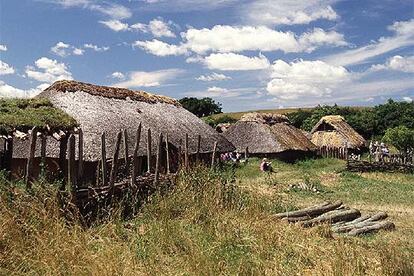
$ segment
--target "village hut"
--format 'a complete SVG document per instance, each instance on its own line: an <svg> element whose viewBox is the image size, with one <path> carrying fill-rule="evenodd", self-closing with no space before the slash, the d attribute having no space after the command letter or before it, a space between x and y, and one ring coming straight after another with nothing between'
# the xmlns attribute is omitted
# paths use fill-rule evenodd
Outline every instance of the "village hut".
<svg viewBox="0 0 414 276"><path fill-rule="evenodd" d="M152 94L141 91L135 91L127 89L101 86L74 81L63 81L56 82L36 97L50 101L54 108L61 110L76 121L76 127L72 128L78 144L78 134L80 128L83 134L85 171L89 170L93 175L101 156L101 136L104 132L106 136L106 154L108 161L113 155L115 142L119 131L126 130L128 135L128 156L133 154L138 127L141 123L142 128L138 156L146 156L148 144L150 144L151 156L156 154L158 137L162 133L165 139L168 134L168 142L172 157L176 161L179 148L184 152L186 135L188 135L188 150L191 156L199 150L198 158L210 156L215 142L217 142L217 153L233 151L234 147L229 141L197 117L182 107L179 102L171 98ZM13 159L21 160L19 168L24 169L25 159L29 153L28 139L14 139ZM57 162L63 144L49 136L47 137L46 156ZM142 168L147 168L146 158L142 158ZM121 150L119 160L125 158L125 150ZM37 142L36 156L40 156L40 146ZM148 130L151 131L152 142L148 143ZM154 163L156 158L152 158Z"/></svg>
<svg viewBox="0 0 414 276"><path fill-rule="evenodd" d="M342 116L337 115L323 116L318 123L314 126L310 133L311 135L311 140L314 144L320 148L324 147L333 148L346 148L352 150L356 150L364 148L366 144L366 140L351 127L345 120Z"/></svg>
<svg viewBox="0 0 414 276"><path fill-rule="evenodd" d="M296 159L314 155L316 147L301 131L292 125L286 116L277 114L249 113L242 116L240 120L229 128L223 135L235 146L237 151L244 152L247 147L250 156L277 158L286 161L292 161Z"/></svg>

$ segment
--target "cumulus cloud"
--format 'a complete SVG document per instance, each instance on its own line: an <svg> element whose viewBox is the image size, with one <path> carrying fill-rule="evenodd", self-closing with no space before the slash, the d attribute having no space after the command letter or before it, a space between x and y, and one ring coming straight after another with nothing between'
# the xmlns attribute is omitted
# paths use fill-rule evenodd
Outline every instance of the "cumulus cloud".
<svg viewBox="0 0 414 276"><path fill-rule="evenodd" d="M173 55L175 56L185 54L187 53L187 49L182 45L176 45L170 44L160 41L156 39L151 40L153 41L135 41L133 44L134 47L138 47L142 49L147 52L157 56L168 56Z"/></svg>
<svg viewBox="0 0 414 276"><path fill-rule="evenodd" d="M137 31L145 33L151 33L155 37L177 37L172 30L172 26L175 24L171 21L166 22L160 17L150 21L148 24L141 23L137 23L130 25L128 23L122 22L119 20L115 20L99 21L99 22L112 30L117 32L124 31Z"/></svg>
<svg viewBox="0 0 414 276"><path fill-rule="evenodd" d="M333 9L331 5L336 1L328 0L312 0L302 1L280 0L276 3L272 0L257 0L242 6L241 17L242 18L249 23L259 25L284 25L307 24L313 21L322 19L327 20L335 20L339 18L338 14Z"/></svg>
<svg viewBox="0 0 414 276"><path fill-rule="evenodd" d="M111 75L111 77L116 79L123 80L125 79L125 75L123 73L119 72L113 72Z"/></svg>
<svg viewBox="0 0 414 276"><path fill-rule="evenodd" d="M410 19L412 20L406 21L395 22L387 28L394 33L392 36L382 37L377 41L365 46L331 55L324 57L323 60L331 64L340 65L344 66L349 65L358 64L366 62L375 57L392 51L398 49L414 45L414 19Z"/></svg>
<svg viewBox="0 0 414 276"><path fill-rule="evenodd" d="M306 61L300 60L295 62L287 63L282 60L276 60L272 66L271 80L267 83L267 90L270 95L282 100L294 100L299 98L314 97L319 97L329 95L340 84L350 79L350 73L343 67L330 65L322 61Z"/></svg>
<svg viewBox="0 0 414 276"><path fill-rule="evenodd" d="M82 46L86 49L92 49L93 51L100 52L108 51L111 48L106 46L100 47L96 45L87 43Z"/></svg>
<svg viewBox="0 0 414 276"><path fill-rule="evenodd" d="M25 90L17 88L13 86L9 85L4 82L0 80L0 98L26 98L35 96L47 88L48 84L42 84L38 86L35 88Z"/></svg>
<svg viewBox="0 0 414 276"><path fill-rule="evenodd" d="M128 74L128 79L122 82L116 83L113 86L129 88L146 87L150 87L159 86L167 81L172 79L183 73L183 70L179 69L167 69L165 70L161 70L148 72L142 71L133 71Z"/></svg>
<svg viewBox="0 0 414 276"><path fill-rule="evenodd" d="M375 71L384 70L391 70L404 72L409 73L414 73L414 56L403 57L398 55L397 55L388 59L386 63L384 64L378 64L371 66L371 70Z"/></svg>
<svg viewBox="0 0 414 276"><path fill-rule="evenodd" d="M0 60L0 75L3 75L14 74L15 72L14 68L8 64Z"/></svg>
<svg viewBox="0 0 414 276"><path fill-rule="evenodd" d="M202 11L208 10L212 10L221 7L228 6L232 4L236 3L240 0L140 0L148 5L145 6L146 9L162 10L163 11L167 10L170 11L181 11L179 12L187 11L204 10Z"/></svg>
<svg viewBox="0 0 414 276"><path fill-rule="evenodd" d="M0 44L0 51L7 51L7 46L5 45Z"/></svg>
<svg viewBox="0 0 414 276"><path fill-rule="evenodd" d="M403 100L409 103L413 102L413 98L406 96L402 98L404 99Z"/></svg>
<svg viewBox="0 0 414 276"><path fill-rule="evenodd" d="M89 49L98 52L103 52L109 50L109 47L100 47L96 45L87 43L80 47L76 47L72 45L62 42L58 42L57 44L52 47L51 48L51 52L61 57L66 57L72 55L77 55L79 56L84 54L85 53L85 49Z"/></svg>
<svg viewBox="0 0 414 276"><path fill-rule="evenodd" d="M271 65L268 60L265 56L261 55L254 57L250 57L238 54L232 53L218 53L209 55L205 58L204 62L208 68L213 70L232 71L258 70L267 68Z"/></svg>
<svg viewBox="0 0 414 276"><path fill-rule="evenodd" d="M58 61L54 60L44 57L43 57L35 61L35 67L31 66L28 66L25 71L27 76L28 77L37 81L46 83L50 83L54 82L58 80L65 80L63 79L72 80L72 74L68 70L67 66L63 63L59 63Z"/></svg>
<svg viewBox="0 0 414 276"><path fill-rule="evenodd" d="M208 75L201 75L195 79L197 80L209 82L214 81L219 81L228 80L232 78L223 74L219 74L219 73L214 72Z"/></svg>
<svg viewBox="0 0 414 276"><path fill-rule="evenodd" d="M119 20L108 20L104 21L100 21L98 22L104 25L110 29L116 32L125 31L129 30L129 25L126 23L124 23Z"/></svg>
<svg viewBox="0 0 414 276"><path fill-rule="evenodd" d="M162 20L163 19L157 18L159 19L154 19L149 22L148 27L149 31L156 37L175 37L175 35L170 28L170 25L172 25L172 23L171 21L167 23Z"/></svg>

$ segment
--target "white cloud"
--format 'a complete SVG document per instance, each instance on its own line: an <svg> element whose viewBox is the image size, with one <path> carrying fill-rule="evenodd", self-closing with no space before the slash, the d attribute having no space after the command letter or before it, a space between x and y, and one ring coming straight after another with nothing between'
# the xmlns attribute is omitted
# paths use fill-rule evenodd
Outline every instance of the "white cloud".
<svg viewBox="0 0 414 276"><path fill-rule="evenodd" d="M112 78L123 80L125 79L125 75L123 73L119 72L113 72L111 75Z"/></svg>
<svg viewBox="0 0 414 276"><path fill-rule="evenodd" d="M0 51L7 51L7 46L5 45L0 44Z"/></svg>
<svg viewBox="0 0 414 276"><path fill-rule="evenodd" d="M116 32L122 31L126 31L129 30L129 27L127 23L124 23L118 20L108 20L104 21L100 21L98 22L104 25L110 29Z"/></svg>
<svg viewBox="0 0 414 276"><path fill-rule="evenodd" d="M241 18L244 18L247 22L258 25L283 25L306 24L320 19L331 20L335 20L340 18L331 6L334 1L330 0L311 0L303 1L279 0L276 2L272 0L257 0L247 4L242 7Z"/></svg>
<svg viewBox="0 0 414 276"><path fill-rule="evenodd" d="M340 84L351 79L350 73L343 67L330 65L322 61L306 61L300 60L295 62L287 63L282 60L276 60L272 66L272 78L267 85L267 90L270 95L282 100L293 100L301 98L318 97L329 95Z"/></svg>
<svg viewBox="0 0 414 276"><path fill-rule="evenodd" d="M83 47L87 49L92 49L94 51L98 52L102 52L106 51L110 49L110 47L105 47L107 46L100 47L96 45L92 44L88 44L88 42L86 45L85 43Z"/></svg>
<svg viewBox="0 0 414 276"><path fill-rule="evenodd" d="M0 75L3 75L14 74L15 72L14 68L8 64L0 60Z"/></svg>
<svg viewBox="0 0 414 276"><path fill-rule="evenodd" d="M83 55L85 51L82 49L78 48L74 48L73 50L73 54L75 55L79 55L77 56L82 55Z"/></svg>
<svg viewBox="0 0 414 276"><path fill-rule="evenodd" d="M238 54L232 53L218 53L216 54L212 54L206 57L204 61L206 65L209 69L215 70L230 71L257 70L269 68L270 64L268 60L265 56L261 55L254 57L250 57Z"/></svg>
<svg viewBox="0 0 414 276"><path fill-rule="evenodd" d="M135 71L129 73L127 81L120 82L113 85L113 86L120 87L132 88L141 87L148 87L159 86L164 83L164 82L174 78L179 75L183 73L183 70L179 69L165 69L167 70L151 71L153 72Z"/></svg>
<svg viewBox="0 0 414 276"><path fill-rule="evenodd" d="M58 80L62 80L66 79L68 80L72 79L72 74L68 70L67 66L63 63L59 63L58 61L54 60L44 57L42 57L35 62L36 68L32 66L28 66L26 69L26 75L30 78L39 81L39 82L50 83L54 82Z"/></svg>
<svg viewBox="0 0 414 276"><path fill-rule="evenodd" d="M165 23L162 19L158 18L159 19L154 19L149 22L148 27L152 34L156 37L175 37L175 34L171 31L170 26L172 23L173 22Z"/></svg>
<svg viewBox="0 0 414 276"><path fill-rule="evenodd" d="M409 103L413 102L413 98L406 96L407 97L403 97L403 100Z"/></svg>
<svg viewBox="0 0 414 276"><path fill-rule="evenodd" d="M214 73L212 73L208 75L200 75L200 76L195 79L197 80L210 82L213 81L219 81L228 80L232 78L226 75L213 72Z"/></svg>
<svg viewBox="0 0 414 276"><path fill-rule="evenodd" d="M65 8L74 8L76 7L90 10L99 12L112 18L120 19L131 18L132 14L131 10L124 6L119 4L109 3L105 1L85 0L41 0L41 1L59 5Z"/></svg>
<svg viewBox="0 0 414 276"><path fill-rule="evenodd" d="M386 63L384 64L378 64L371 66L371 70L375 71L384 70L391 70L404 72L409 73L414 73L414 56L403 57L398 55L397 55L388 59Z"/></svg>
<svg viewBox="0 0 414 276"><path fill-rule="evenodd" d="M317 48L324 45L329 46L329 45L336 46L344 46L348 45L344 38L343 34L341 34L335 31L329 31L327 32L320 28L316 28L309 32L305 33L301 35L299 39L299 43L304 51L309 52L313 51Z"/></svg>
<svg viewBox="0 0 414 276"><path fill-rule="evenodd" d="M185 54L187 53L187 49L182 45L174 45L163 42L156 39L151 40L153 41L137 41L133 43L133 46L138 47L139 47L147 52L157 56L179 55Z"/></svg>
<svg viewBox="0 0 414 276"><path fill-rule="evenodd" d="M71 46L70 45L63 42L58 42L55 46L51 47L51 52L59 56L64 57L68 55L69 55L67 51Z"/></svg>
<svg viewBox="0 0 414 276"><path fill-rule="evenodd" d="M48 84L42 84L34 88L26 90L24 90L11 86L0 80L0 98L24 98L31 97L35 96L47 88Z"/></svg>
<svg viewBox="0 0 414 276"><path fill-rule="evenodd" d="M150 9L166 11L166 10L170 11L177 11L181 12L185 11L206 10L211 10L222 7L228 6L239 1L240 0L140 0L147 4L146 9Z"/></svg>
<svg viewBox="0 0 414 276"><path fill-rule="evenodd" d="M414 45L414 18L409 21L396 22L392 25L387 28L395 34L388 37L382 37L377 41L365 46L335 54L324 57L323 60L331 64L344 66L363 63L368 61L372 58L389 52L397 49L405 47Z"/></svg>

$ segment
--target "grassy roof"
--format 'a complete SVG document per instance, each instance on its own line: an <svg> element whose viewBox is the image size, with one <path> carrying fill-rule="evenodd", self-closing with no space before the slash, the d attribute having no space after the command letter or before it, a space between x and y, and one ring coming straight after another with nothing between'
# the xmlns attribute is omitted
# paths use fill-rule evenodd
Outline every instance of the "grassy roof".
<svg viewBox="0 0 414 276"><path fill-rule="evenodd" d="M76 121L71 117L61 110L54 107L48 99L40 98L36 98L34 99L0 99L0 133L3 134L9 133L14 130L24 131L24 132L36 126L40 130L47 130L49 128L53 131L61 129L62 130L71 129L77 125Z"/></svg>

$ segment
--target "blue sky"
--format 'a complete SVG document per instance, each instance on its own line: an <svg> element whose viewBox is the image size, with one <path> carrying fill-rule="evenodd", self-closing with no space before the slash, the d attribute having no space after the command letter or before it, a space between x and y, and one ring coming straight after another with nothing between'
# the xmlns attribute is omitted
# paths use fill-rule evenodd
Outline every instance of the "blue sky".
<svg viewBox="0 0 414 276"><path fill-rule="evenodd" d="M0 0L0 97L27 97L34 96L56 80L71 79L103 85L126 87L181 98L186 96L211 97L222 103L224 111L233 111L274 108L314 106L318 104L373 105L384 102L388 98L409 101L414 99L414 2L410 0L310 0L306 1L276 0L239 1L235 0L129 0L119 1L73 0Z"/></svg>

